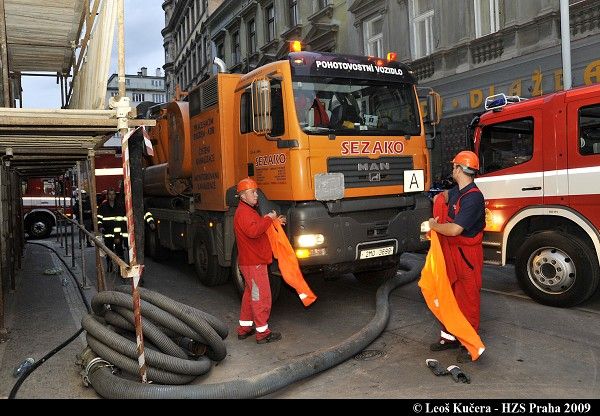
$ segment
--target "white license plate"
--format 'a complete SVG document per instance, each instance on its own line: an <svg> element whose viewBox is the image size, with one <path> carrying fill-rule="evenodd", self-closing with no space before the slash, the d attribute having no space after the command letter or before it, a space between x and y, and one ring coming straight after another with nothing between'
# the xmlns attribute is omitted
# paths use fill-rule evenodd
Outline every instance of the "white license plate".
<svg viewBox="0 0 600 416"><path fill-rule="evenodd" d="M389 247L384 247L371 249L361 250L360 253L360 259L366 259L384 256L393 255L394 253L394 246L387 246Z"/></svg>

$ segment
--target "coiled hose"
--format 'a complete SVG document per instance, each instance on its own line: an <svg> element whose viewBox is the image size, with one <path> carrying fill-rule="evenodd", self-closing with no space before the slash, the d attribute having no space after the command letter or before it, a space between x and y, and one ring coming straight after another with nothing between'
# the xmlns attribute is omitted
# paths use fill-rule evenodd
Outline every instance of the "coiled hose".
<svg viewBox="0 0 600 416"><path fill-rule="evenodd" d="M151 384L143 384L115 376L107 364L98 360L87 361L86 370L86 379L101 396L114 399L205 399L228 398L254 398L266 395L293 383L328 369L348 359L363 350L381 334L387 325L390 315L389 294L396 288L414 281L420 274L421 267L416 263L401 263L401 269L407 270L380 286L376 294L376 308L375 315L367 325L346 340L334 346L318 350L261 374L247 378L211 384L187 385L182 386ZM143 290L141 298L145 299L144 294L148 290ZM143 305L142 310L147 310Z"/></svg>
<svg viewBox="0 0 600 416"><path fill-rule="evenodd" d="M209 371L211 367L210 359L220 361L226 357L226 350L223 340L228 334L228 328L215 317L162 295L143 288L139 288L144 319L144 336L150 343L145 352L146 361L148 368L147 373L149 380L164 384L184 384ZM134 315L131 311L133 304L130 286L119 286L117 290L98 293L92 300L93 315L88 313L82 320L82 326L87 332L86 337L90 348L99 356L129 373L136 374L139 368L136 342L114 331L115 328L134 332ZM200 356L197 361L188 359L188 354L193 355L194 351L186 351L171 339L188 340L182 344L197 350L199 345L206 345L206 357Z"/></svg>

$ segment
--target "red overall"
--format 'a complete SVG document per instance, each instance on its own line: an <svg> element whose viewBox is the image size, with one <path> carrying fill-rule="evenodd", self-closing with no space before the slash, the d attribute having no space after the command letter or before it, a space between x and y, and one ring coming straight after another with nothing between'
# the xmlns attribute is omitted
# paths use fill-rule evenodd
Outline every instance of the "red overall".
<svg viewBox="0 0 600 416"><path fill-rule="evenodd" d="M448 277L458 305L466 318L476 331L478 331L480 318L480 291L482 283L483 255L482 241L483 237L483 230L473 237L457 236L445 236L438 233L445 260ZM440 196L434 201L433 213L434 217L439 217L438 223L454 222L448 214L448 206L445 202L444 198ZM460 211L460 199L471 192L481 192L476 187L460 195L455 205L455 216Z"/></svg>
<svg viewBox="0 0 600 416"><path fill-rule="evenodd" d="M266 338L271 332L268 326L268 321L270 316L272 299L267 265L272 262L272 252L266 232L273 222L270 217L261 217L257 211L244 202L240 202L234 216L234 228L238 250L238 263L245 282L245 290L242 298L238 331L238 335L245 335L251 332L255 325L257 341Z"/></svg>

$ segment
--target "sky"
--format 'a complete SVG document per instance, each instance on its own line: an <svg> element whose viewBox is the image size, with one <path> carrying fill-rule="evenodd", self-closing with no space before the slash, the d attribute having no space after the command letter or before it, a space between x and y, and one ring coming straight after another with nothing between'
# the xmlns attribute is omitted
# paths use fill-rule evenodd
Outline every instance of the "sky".
<svg viewBox="0 0 600 416"><path fill-rule="evenodd" d="M148 75L154 75L156 68L164 66L164 55L163 40L161 32L165 24L165 16L161 6L164 0L125 0L125 44L126 52L125 61L127 74L136 74L143 65L148 68ZM23 77L23 108L60 108L61 100L60 85L56 85L56 77ZM117 72L117 47L115 43L111 59L110 74ZM115 42L117 38L115 31Z"/></svg>

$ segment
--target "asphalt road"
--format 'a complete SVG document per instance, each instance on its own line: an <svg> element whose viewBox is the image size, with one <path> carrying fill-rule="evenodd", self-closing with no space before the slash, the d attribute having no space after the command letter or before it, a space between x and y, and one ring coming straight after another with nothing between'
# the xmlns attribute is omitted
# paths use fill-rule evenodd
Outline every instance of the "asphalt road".
<svg viewBox="0 0 600 416"><path fill-rule="evenodd" d="M480 334L487 349L478 361L459 365L471 376L471 384L456 383L449 377L435 377L425 364L426 358L436 358L445 366L456 364L456 350L432 353L427 346L438 338L438 325L424 302L416 281L396 289L390 296L391 316L385 331L361 354L337 366L281 389L266 397L277 398L435 398L459 399L482 398L522 399L529 398L599 398L600 392L600 294L579 307L568 309L552 308L534 303L519 290L511 268L485 267ZM231 331L227 340L227 358L194 383L211 383L255 376L316 350L342 342L363 327L373 317L376 286L359 283L351 274L334 281L326 281L316 276L308 276L309 283L319 299L307 310L290 288L284 288L272 311L270 327L283 333L283 339L275 343L257 345L252 337L240 342L235 335L240 301L231 284L212 288L202 287L181 252L162 263L146 262L145 286L222 318ZM73 333L84 310L66 273L50 277L40 273L48 267L63 267L50 252L39 246L28 245L17 291L7 294L7 325L11 330L8 341L0 345L0 397L6 397L15 380L11 375L14 365L28 356L38 359ZM77 341L48 361L23 384L18 397L39 398L59 397L64 398L98 397L92 389L82 387L78 367L74 365L75 355L83 348L84 340L81 336ZM86 249L88 279L93 286L93 249ZM404 254L403 260L423 261L424 255ZM107 280L109 287L120 283L120 277L109 275ZM43 241L56 247L56 239ZM94 289L86 291L90 297Z"/></svg>

